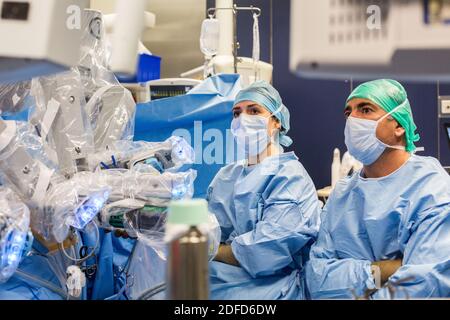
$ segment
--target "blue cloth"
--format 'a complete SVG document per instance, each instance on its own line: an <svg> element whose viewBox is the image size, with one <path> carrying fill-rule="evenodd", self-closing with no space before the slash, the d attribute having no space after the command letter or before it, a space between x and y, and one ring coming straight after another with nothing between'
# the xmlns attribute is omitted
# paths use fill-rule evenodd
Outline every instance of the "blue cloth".
<svg viewBox="0 0 450 320"><path fill-rule="evenodd" d="M25 278L15 273L6 283L0 284L0 300L64 300L67 296L63 296L64 290L55 273L50 266L49 261L61 261L62 256L58 253L49 254L45 248L35 238L33 245L33 250L34 254L30 256L24 257L19 266L18 270L22 271L28 275L38 280L36 281ZM59 259L55 260L44 257L45 254L54 257L59 255ZM61 271L65 277L65 271L60 263ZM63 293L59 293L51 288L59 289ZM81 299L85 299L86 293L85 291ZM43 287L42 282L49 284ZM43 255L39 255L35 253L42 253Z"/></svg>
<svg viewBox="0 0 450 320"><path fill-rule="evenodd" d="M288 109L283 103L280 95L274 87L264 80L260 80L252 84L248 87L240 91L235 101L235 105L244 101L253 101L265 108L271 113L280 121L282 128L280 132L280 144L288 148L294 141L286 135L290 129L290 114Z"/></svg>
<svg viewBox="0 0 450 320"><path fill-rule="evenodd" d="M36 254L37 253L45 254L52 257L57 257L57 259L50 259L57 262L52 266L58 268L63 277L65 277L65 269L72 263L64 258L60 251L49 254L45 248L35 239L33 246L33 255L23 258L18 269L39 280L37 281L30 280L16 273L6 283L0 284L0 300L57 300L66 299L67 297L52 289L57 288L64 293L64 289L58 279L54 271L50 266L48 260L45 256ZM93 279L87 279L87 283L82 295L81 300L98 300L109 299L119 293L125 284L125 275L124 271L134 243L134 240L119 239L110 233L105 233L100 229L100 245L96 251L96 257L89 259L84 263L83 267L96 266L97 270ZM78 251L82 245L93 247L95 245L96 239L93 233L81 233L82 242L81 240L75 250ZM114 299L125 299L125 296L120 295ZM42 282L50 284L47 286L42 285ZM70 249L67 254L73 255Z"/></svg>
<svg viewBox="0 0 450 320"><path fill-rule="evenodd" d="M217 175L208 190L209 211L216 215L222 230L221 242L231 245L233 254L242 267L237 267L217 262L210 263L211 281L211 299L300 299L305 298L302 271L303 265L309 254L309 247L317 236L320 208L314 184L294 153L290 152L267 158L258 165L247 167L244 162L238 162L224 167Z"/></svg>
<svg viewBox="0 0 450 320"><path fill-rule="evenodd" d="M20 112L12 114L2 114L1 118L5 120L18 121L27 122L28 120L29 109L24 109L20 111Z"/></svg>
<svg viewBox="0 0 450 320"><path fill-rule="evenodd" d="M133 300L143 299L158 300L163 300L166 296L166 292L164 291L150 297L148 293L152 291L158 286L166 282L166 275L167 263L166 259L167 255L166 249L160 250L162 248L155 248L150 241L142 239L137 242L133 255L130 259L129 273L132 280L132 285L129 289L129 298Z"/></svg>
<svg viewBox="0 0 450 320"><path fill-rule="evenodd" d="M192 169L197 170L198 175L194 185L195 191L195 197L205 197L207 188L216 174L224 164L233 162L236 158L225 158L232 154L235 147L233 137L229 131L232 115L232 110L235 97L241 89L241 83L238 75L220 75L209 78L193 89L186 95L170 98L157 100L152 102L136 105L135 140L153 141L163 141L173 135L182 136L194 147L196 162Z"/></svg>
<svg viewBox="0 0 450 320"><path fill-rule="evenodd" d="M130 239L117 238L112 232L106 233L101 228L100 233L100 244L96 251L96 257L90 259L85 263L88 265L96 264L97 270L94 278L87 282L88 292L88 299L92 300L119 299L125 299L126 297L122 295L116 296L121 291L126 283L126 277L125 270L135 241ZM94 233L83 233L83 239L84 245L94 247L96 241Z"/></svg>
<svg viewBox="0 0 450 320"><path fill-rule="evenodd" d="M412 298L450 297L450 178L436 159L413 155L402 167L388 176L377 179L362 178L360 172L338 182L322 213L322 223L317 242L312 246L310 258L306 268L306 276L308 288L313 299L328 298L353 298L352 289L359 297L368 289L373 289L375 285L371 272L371 263L376 261L402 259L402 267L389 279L393 281L408 280L397 287L395 298L405 298L407 293ZM391 298L387 288L382 288L373 295L374 299Z"/></svg>
<svg viewBox="0 0 450 320"><path fill-rule="evenodd" d="M86 261L86 267L95 266L96 270L95 277L87 280L88 295L88 299L97 300L103 300L115 294L114 285L113 262L113 250L112 239L113 235L110 233L106 233L103 229L99 229L100 235L99 245L95 252L96 256L91 258ZM83 244L89 248L89 252L95 245L97 240L94 232L82 234Z"/></svg>
<svg viewBox="0 0 450 320"><path fill-rule="evenodd" d="M123 290L124 286L128 286L132 285L133 279L127 279L127 275L126 273L129 262L130 264L131 254L136 243L136 240L132 239L126 239L112 236L113 253L113 267L114 277L115 293L117 294ZM122 300L129 299L124 295L118 297L115 299Z"/></svg>

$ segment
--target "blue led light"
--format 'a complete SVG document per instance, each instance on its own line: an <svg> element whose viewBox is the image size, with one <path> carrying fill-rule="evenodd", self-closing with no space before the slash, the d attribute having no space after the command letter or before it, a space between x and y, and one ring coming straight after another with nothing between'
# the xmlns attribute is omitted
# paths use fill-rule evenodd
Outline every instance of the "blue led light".
<svg viewBox="0 0 450 320"><path fill-rule="evenodd" d="M104 205L108 197L108 192L99 192L92 195L76 210L75 214L75 218L73 222L69 224L78 229L83 229L87 224L91 222L93 218L97 215Z"/></svg>
<svg viewBox="0 0 450 320"><path fill-rule="evenodd" d="M19 259L20 257L18 253L16 252L11 252L8 256L8 264L11 265L15 264Z"/></svg>
<svg viewBox="0 0 450 320"><path fill-rule="evenodd" d="M27 233L22 231L16 230L11 230L8 234L2 248L0 248L0 282L4 281L10 278L16 270L20 262L23 255L24 255L27 242Z"/></svg>

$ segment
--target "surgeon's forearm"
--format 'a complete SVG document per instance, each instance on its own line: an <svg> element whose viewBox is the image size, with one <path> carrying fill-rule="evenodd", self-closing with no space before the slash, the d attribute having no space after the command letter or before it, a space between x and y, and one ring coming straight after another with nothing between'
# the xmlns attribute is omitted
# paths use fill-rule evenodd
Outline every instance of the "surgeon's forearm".
<svg viewBox="0 0 450 320"><path fill-rule="evenodd" d="M380 271L381 284L385 284L388 280L402 265L402 260L400 259L396 259L398 260L389 260L373 262L372 266L378 267Z"/></svg>
<svg viewBox="0 0 450 320"><path fill-rule="evenodd" d="M230 245L220 245L218 251L218 252L214 260L217 261L231 265L238 266L240 266L239 262L235 258Z"/></svg>

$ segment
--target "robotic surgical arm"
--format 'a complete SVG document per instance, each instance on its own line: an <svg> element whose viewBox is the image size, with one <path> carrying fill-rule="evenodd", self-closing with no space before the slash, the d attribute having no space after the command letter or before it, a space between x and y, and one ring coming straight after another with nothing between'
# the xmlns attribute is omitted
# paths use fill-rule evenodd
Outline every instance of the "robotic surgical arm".
<svg viewBox="0 0 450 320"><path fill-rule="evenodd" d="M127 141L117 141L111 145L108 149L104 149L89 157L88 162L90 167L105 169L133 169L139 171L149 171L153 166L154 171L161 173L166 171L175 172L179 170L183 165L194 163L194 151L190 145L183 138L173 136L163 142Z"/></svg>
<svg viewBox="0 0 450 320"><path fill-rule="evenodd" d="M80 173L74 176L73 180L77 182L86 184L90 181L94 181L103 185L107 185L112 189L107 203L98 214L98 220L101 227L110 230L126 230L131 235L136 235L136 232L141 232L159 229L164 226L167 207L170 201L181 199L191 198L193 194L193 184L196 177L196 171L192 170L185 172L176 173L166 172L162 174L156 172L144 173L126 169L111 169L94 172L96 173L86 172Z"/></svg>
<svg viewBox="0 0 450 320"><path fill-rule="evenodd" d="M94 170L88 165L87 156L99 150L105 149L118 140L125 139L132 140L135 108L135 103L130 92L119 84L114 75L108 68L108 49L105 42L101 12L85 10L83 16L83 34L79 65L69 71L52 76L33 79L31 87L31 93L35 101L35 106L30 114L29 121L36 128L39 135L48 146L47 151L50 157L59 167L62 174L69 179L77 172Z"/></svg>
<svg viewBox="0 0 450 320"><path fill-rule="evenodd" d="M68 180L58 173L58 168L46 157L40 138L34 134L31 127L26 123L0 120L0 174L3 184L13 189L29 207L31 211L31 219L33 230L46 240L61 243L67 238L71 227L82 229L87 225L103 206L109 196L110 188L99 183L82 183L78 181Z"/></svg>
<svg viewBox="0 0 450 320"><path fill-rule="evenodd" d="M0 185L0 283L6 282L15 272L22 258L30 248L33 237L29 231L30 221L30 213L29 209L13 190Z"/></svg>

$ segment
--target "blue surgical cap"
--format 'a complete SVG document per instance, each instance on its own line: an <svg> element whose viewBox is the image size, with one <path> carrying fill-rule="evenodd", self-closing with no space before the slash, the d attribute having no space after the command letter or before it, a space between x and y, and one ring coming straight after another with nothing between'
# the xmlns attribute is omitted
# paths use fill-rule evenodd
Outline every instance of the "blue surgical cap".
<svg viewBox="0 0 450 320"><path fill-rule="evenodd" d="M267 82L262 80L256 82L239 92L235 100L235 105L244 101L251 101L260 105L270 112L275 117L281 122L280 139L280 144L288 148L293 142L291 138L286 135L290 128L290 114L288 109L282 102L281 96L276 89Z"/></svg>

